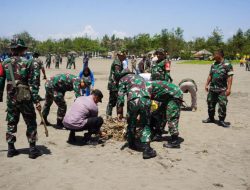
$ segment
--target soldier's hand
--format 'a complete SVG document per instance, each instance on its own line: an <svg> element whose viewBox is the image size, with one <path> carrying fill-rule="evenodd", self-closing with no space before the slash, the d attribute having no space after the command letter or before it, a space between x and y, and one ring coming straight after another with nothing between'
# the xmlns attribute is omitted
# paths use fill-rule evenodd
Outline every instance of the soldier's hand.
<svg viewBox="0 0 250 190"><path fill-rule="evenodd" d="M39 111L41 111L41 105L39 101L37 104L36 102L36 109Z"/></svg>
<svg viewBox="0 0 250 190"><path fill-rule="evenodd" d="M123 117L123 115L122 114L118 114L117 116L119 121L121 121Z"/></svg>
<svg viewBox="0 0 250 190"><path fill-rule="evenodd" d="M227 89L226 92L226 96L229 96L231 94L231 90L229 89Z"/></svg>
<svg viewBox="0 0 250 190"><path fill-rule="evenodd" d="M208 92L208 85L206 85L205 88L206 92Z"/></svg>
<svg viewBox="0 0 250 190"><path fill-rule="evenodd" d="M42 78L45 80L48 78L45 76Z"/></svg>

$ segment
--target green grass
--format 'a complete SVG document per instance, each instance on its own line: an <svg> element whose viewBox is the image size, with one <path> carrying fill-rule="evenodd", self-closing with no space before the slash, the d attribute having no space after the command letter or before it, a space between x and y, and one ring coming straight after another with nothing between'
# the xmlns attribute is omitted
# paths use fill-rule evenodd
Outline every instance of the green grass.
<svg viewBox="0 0 250 190"><path fill-rule="evenodd" d="M213 62L214 61L202 60L182 60L184 61L179 61L176 63L181 64L212 64ZM229 62L233 64L239 64L239 60L230 60Z"/></svg>

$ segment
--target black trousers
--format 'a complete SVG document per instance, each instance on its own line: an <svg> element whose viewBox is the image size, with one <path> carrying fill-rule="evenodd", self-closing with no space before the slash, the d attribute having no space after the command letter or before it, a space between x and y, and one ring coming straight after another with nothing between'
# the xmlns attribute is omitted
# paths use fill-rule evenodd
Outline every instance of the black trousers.
<svg viewBox="0 0 250 190"><path fill-rule="evenodd" d="M89 130L87 131L91 134L97 134L100 130L101 127L103 123L103 118L101 117L90 117L92 118L88 118L87 122L82 128L76 129L68 129L74 132L84 131L85 130Z"/></svg>

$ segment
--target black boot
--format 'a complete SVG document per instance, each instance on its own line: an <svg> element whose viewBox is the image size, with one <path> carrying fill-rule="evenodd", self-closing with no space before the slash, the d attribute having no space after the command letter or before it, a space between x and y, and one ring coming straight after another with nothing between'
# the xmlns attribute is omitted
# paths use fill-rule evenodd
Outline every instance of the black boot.
<svg viewBox="0 0 250 190"><path fill-rule="evenodd" d="M8 148L7 157L13 157L19 154L19 153L15 148L14 143L8 143Z"/></svg>
<svg viewBox="0 0 250 190"><path fill-rule="evenodd" d="M62 119L57 119L56 129L63 129L64 125L63 127Z"/></svg>
<svg viewBox="0 0 250 190"><path fill-rule="evenodd" d="M205 120L202 120L203 123L214 123L215 122L214 117L210 117Z"/></svg>
<svg viewBox="0 0 250 190"><path fill-rule="evenodd" d="M91 138L91 136L92 134L88 132L86 133L85 133L83 137L83 141L85 145L93 145L94 146L99 144L98 140L100 139L95 139L95 140Z"/></svg>
<svg viewBox="0 0 250 190"><path fill-rule="evenodd" d="M34 159L35 159L43 154L42 153L39 149L38 150L35 143L30 143L29 156L29 158Z"/></svg>
<svg viewBox="0 0 250 190"><path fill-rule="evenodd" d="M66 142L71 143L72 143L76 142L75 133L76 132L71 130L69 134L68 141Z"/></svg>
<svg viewBox="0 0 250 190"><path fill-rule="evenodd" d="M157 141L158 142L162 141L162 134L157 133L153 136L152 141Z"/></svg>
<svg viewBox="0 0 250 190"><path fill-rule="evenodd" d="M219 120L218 125L224 127L224 128L228 128L231 126L225 122L224 119L226 118L223 118L219 117Z"/></svg>
<svg viewBox="0 0 250 190"><path fill-rule="evenodd" d="M143 158L144 159L149 159L155 157L157 156L155 155L157 155L155 150L152 148L151 148L149 143L144 143Z"/></svg>
<svg viewBox="0 0 250 190"><path fill-rule="evenodd" d="M178 135L173 135L172 134L171 139L168 143L165 143L164 142L163 147L170 148L180 148L180 142L178 140Z"/></svg>

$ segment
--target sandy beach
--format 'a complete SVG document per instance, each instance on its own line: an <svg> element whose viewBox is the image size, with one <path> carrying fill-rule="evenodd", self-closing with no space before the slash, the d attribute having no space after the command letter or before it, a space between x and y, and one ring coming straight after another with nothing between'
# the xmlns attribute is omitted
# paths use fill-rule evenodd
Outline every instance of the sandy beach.
<svg viewBox="0 0 250 190"><path fill-rule="evenodd" d="M93 146L71 145L67 143L68 131L64 130L59 130L49 127L49 137L45 137L43 126L38 125L38 147L43 151L43 155L34 160L28 159L28 144L25 133L26 126L21 116L18 127L16 147L22 154L12 158L7 158L7 144L5 140L6 123L5 119L6 115L6 89L4 95L4 102L0 104L0 189L6 190L29 189L38 190L51 189L70 190L74 189L131 190L160 190L167 189L176 190L183 189L198 190L203 189L250 190L250 108L250 76L250 72L246 72L243 67L234 64L234 77L231 95L229 101L226 121L231 122L231 128L224 128L214 124L204 124L200 121L207 118L206 92L204 88L210 65L184 65L173 62L171 74L175 84L179 83L181 79L189 77L195 80L198 86L198 112L182 111L180 121L180 135L183 139L180 149L169 149L163 148L163 142L153 142L152 146L157 152L157 157L149 160L143 160L140 152L136 152L129 149L120 150L124 143L111 140L102 145ZM94 72L96 80L95 87L101 90L104 94L103 103L99 104L99 114L104 116L108 99L107 83L109 71L112 60L90 59L89 66ZM46 69L47 77L60 73L68 72L77 75L82 67L82 59L76 58L76 70L65 69L66 58L64 58L60 69L55 69L53 62L50 69ZM56 123L57 106L53 103L48 119L51 123ZM67 92L65 98L69 109L75 97L73 92ZM39 93L44 98L45 92L43 79ZM189 94L185 94L184 99L190 105L190 99ZM37 123L40 124L40 119L37 113ZM77 133L79 141L82 133Z"/></svg>

